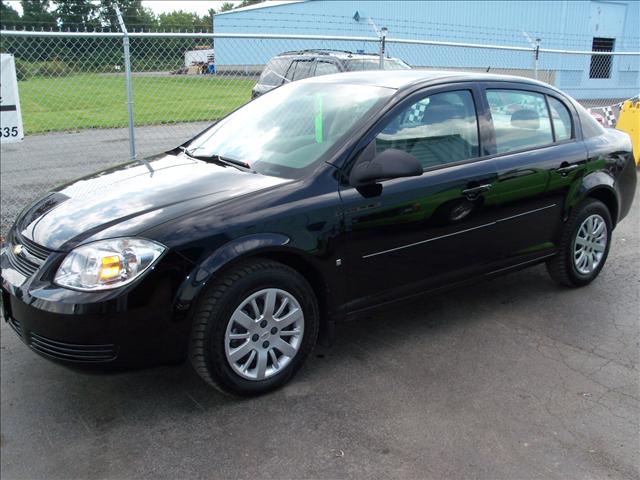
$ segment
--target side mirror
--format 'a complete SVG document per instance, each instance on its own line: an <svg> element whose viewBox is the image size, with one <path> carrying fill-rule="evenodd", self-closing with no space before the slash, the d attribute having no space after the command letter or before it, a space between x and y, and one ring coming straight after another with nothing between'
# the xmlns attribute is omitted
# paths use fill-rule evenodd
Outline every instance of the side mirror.
<svg viewBox="0 0 640 480"><path fill-rule="evenodd" d="M386 149L369 161L360 161L351 172L349 179L350 184L355 187L359 187L372 184L380 180L407 177L418 176L422 175L423 171L422 167L416 157L404 151L395 149ZM367 147L364 153L366 154L370 147Z"/></svg>

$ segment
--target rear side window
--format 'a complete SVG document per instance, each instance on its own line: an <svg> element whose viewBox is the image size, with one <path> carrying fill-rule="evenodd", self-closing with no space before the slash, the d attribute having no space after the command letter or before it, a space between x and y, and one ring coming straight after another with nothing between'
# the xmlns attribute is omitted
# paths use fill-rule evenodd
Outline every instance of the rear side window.
<svg viewBox="0 0 640 480"><path fill-rule="evenodd" d="M324 61L319 61L316 65L315 76L320 76L330 74L339 73L340 71L336 64Z"/></svg>
<svg viewBox="0 0 640 480"><path fill-rule="evenodd" d="M533 92L514 90L487 90L487 98L490 108L495 134L497 153L503 153L553 144L553 135L548 111L544 95Z"/></svg>
<svg viewBox="0 0 640 480"><path fill-rule="evenodd" d="M261 75L258 83L271 86L278 86L282 84L290 61L285 58L274 58L268 62Z"/></svg>
<svg viewBox="0 0 640 480"><path fill-rule="evenodd" d="M375 138L377 154L389 148L404 150L417 158L424 169L436 167L477 157L479 149L477 120L473 98L469 91L464 90L435 94L425 97L409 106L395 116Z"/></svg>
<svg viewBox="0 0 640 480"><path fill-rule="evenodd" d="M549 96L548 99L555 136L555 141L557 142L573 138L572 137L572 124L570 112L564 104L555 98Z"/></svg>
<svg viewBox="0 0 640 480"><path fill-rule="evenodd" d="M369 58L349 59L344 61L346 71L358 71L379 70L379 58L373 56ZM407 70L412 68L400 60L392 58L385 58L383 64L383 70Z"/></svg>

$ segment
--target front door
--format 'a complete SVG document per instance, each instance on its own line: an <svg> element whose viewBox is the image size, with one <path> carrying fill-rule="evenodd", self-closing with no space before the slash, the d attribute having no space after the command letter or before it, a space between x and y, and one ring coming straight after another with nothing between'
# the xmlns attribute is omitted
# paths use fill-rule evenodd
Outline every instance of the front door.
<svg viewBox="0 0 640 480"><path fill-rule="evenodd" d="M491 159L482 159L475 99L478 94L472 87L458 86L455 90L433 89L412 96L386 115L371 136L377 154L389 148L401 149L415 156L423 164L423 176L382 181L376 189L358 189L346 185L340 191L344 210L348 256L344 266L348 268L351 304L349 310L355 310L399 296L411 294L437 284L453 282L481 269L497 255L492 242L495 215L486 206L486 196L498 177Z"/></svg>

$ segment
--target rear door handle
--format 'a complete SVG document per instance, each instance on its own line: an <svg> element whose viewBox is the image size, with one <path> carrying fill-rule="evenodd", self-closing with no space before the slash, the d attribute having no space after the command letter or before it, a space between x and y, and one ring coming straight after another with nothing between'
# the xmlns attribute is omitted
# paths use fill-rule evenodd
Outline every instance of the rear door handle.
<svg viewBox="0 0 640 480"><path fill-rule="evenodd" d="M464 190L462 190L462 194L468 198L469 199L473 199L477 198L480 194L491 189L492 188L492 184L485 184L479 186L468 188Z"/></svg>
<svg viewBox="0 0 640 480"><path fill-rule="evenodd" d="M564 176L565 176L569 173L581 167L577 164L573 164L571 165L562 166L556 170L559 173Z"/></svg>

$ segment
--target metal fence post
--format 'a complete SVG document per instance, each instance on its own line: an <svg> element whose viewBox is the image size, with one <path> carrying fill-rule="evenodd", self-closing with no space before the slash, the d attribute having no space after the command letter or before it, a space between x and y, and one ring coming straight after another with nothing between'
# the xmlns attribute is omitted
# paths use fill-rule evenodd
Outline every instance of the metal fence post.
<svg viewBox="0 0 640 480"><path fill-rule="evenodd" d="M127 95L128 119L129 136L130 156L131 161L136 159L135 133L134 128L133 99L132 88L132 78L130 62L130 50L129 35L118 5L116 4L114 7L123 36L123 44L125 68ZM141 161L151 170L150 165L144 160Z"/></svg>
<svg viewBox="0 0 640 480"><path fill-rule="evenodd" d="M387 27L382 27L379 36L380 40L379 63L379 69L382 70L384 69L384 57L386 45L386 35L388 30Z"/></svg>
<svg viewBox="0 0 640 480"><path fill-rule="evenodd" d="M536 38L535 42L534 55L534 77L537 81L538 77L538 65L540 50L540 43L541 39L540 38Z"/></svg>

